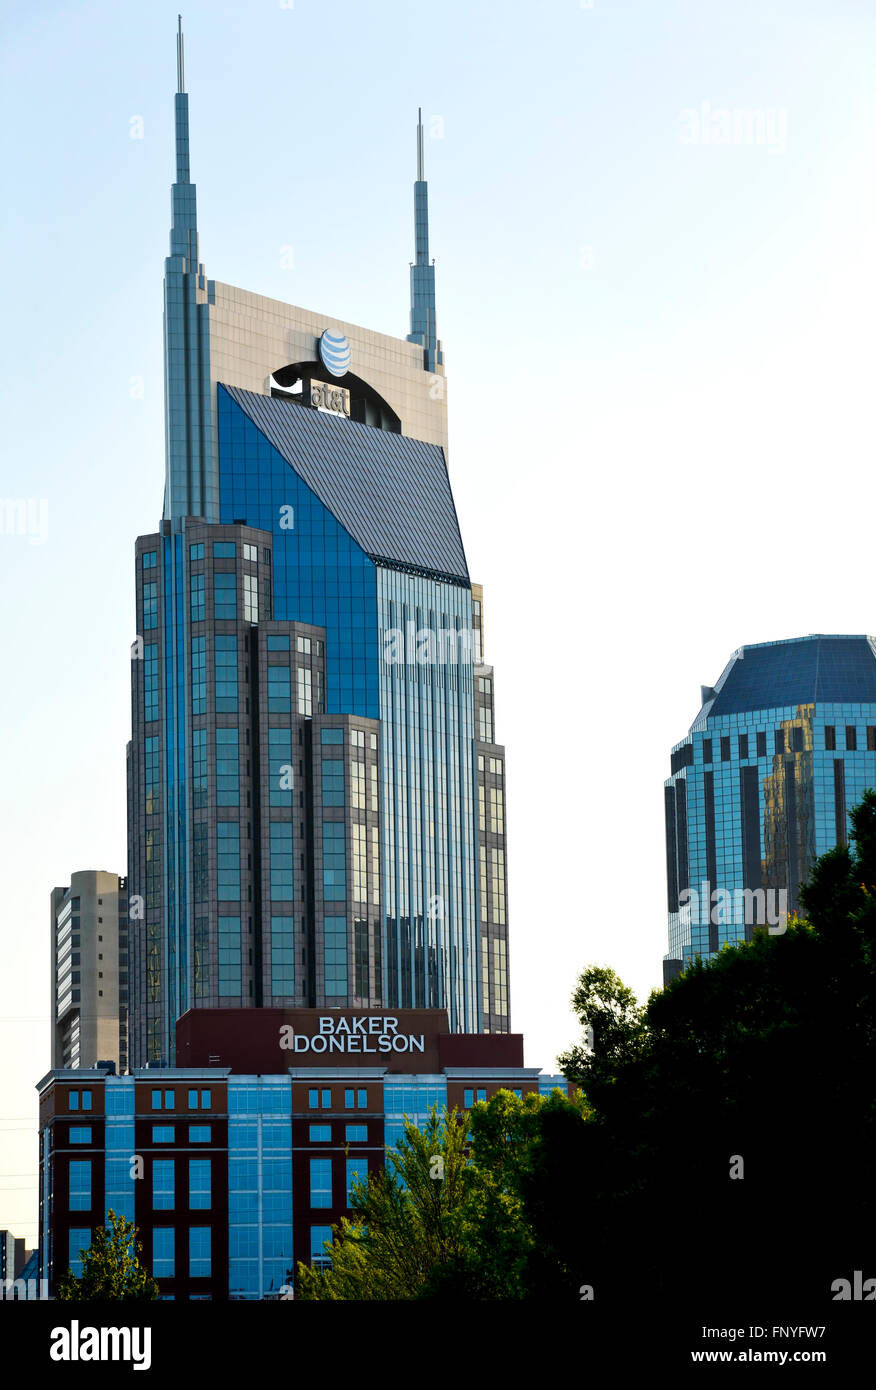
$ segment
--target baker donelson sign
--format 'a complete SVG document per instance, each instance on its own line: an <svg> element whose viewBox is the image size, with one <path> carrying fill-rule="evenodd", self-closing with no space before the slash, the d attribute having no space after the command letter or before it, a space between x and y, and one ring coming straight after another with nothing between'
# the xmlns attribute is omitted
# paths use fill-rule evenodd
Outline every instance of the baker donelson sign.
<svg viewBox="0 0 876 1390"><path fill-rule="evenodd" d="M318 1020L319 1030L316 1034L297 1033L292 1025L282 1025L280 1031L280 1048L297 1053L372 1053L377 1054L417 1052L425 1053L425 1034L404 1033L398 1031L398 1018L393 1016L354 1015L349 1017L320 1016Z"/></svg>

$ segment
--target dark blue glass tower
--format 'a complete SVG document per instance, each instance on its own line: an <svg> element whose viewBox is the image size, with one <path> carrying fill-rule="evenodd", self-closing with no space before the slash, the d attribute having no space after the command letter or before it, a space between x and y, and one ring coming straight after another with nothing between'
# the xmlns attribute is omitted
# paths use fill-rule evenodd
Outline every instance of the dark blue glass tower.
<svg viewBox="0 0 876 1390"><path fill-rule="evenodd" d="M664 979L674 978L695 955L709 960L724 945L749 939L757 927L777 934L799 905L799 888L806 880L814 859L848 838L848 813L868 787L876 786L876 643L871 636L816 636L747 646L735 652L715 686L702 688L702 707L686 738L672 749L670 778L664 783L670 952L664 959Z"/></svg>

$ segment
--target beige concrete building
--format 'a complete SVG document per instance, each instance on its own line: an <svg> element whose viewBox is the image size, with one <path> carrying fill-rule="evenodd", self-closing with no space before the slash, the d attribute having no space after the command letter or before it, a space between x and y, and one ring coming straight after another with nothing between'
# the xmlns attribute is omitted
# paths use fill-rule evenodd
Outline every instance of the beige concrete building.
<svg viewBox="0 0 876 1390"><path fill-rule="evenodd" d="M127 1070L128 995L127 974L127 880L109 872L89 870L73 873L69 887L56 887L51 894L50 934L51 972L52 1068L93 1068L98 1061L113 1061L119 1074Z"/></svg>

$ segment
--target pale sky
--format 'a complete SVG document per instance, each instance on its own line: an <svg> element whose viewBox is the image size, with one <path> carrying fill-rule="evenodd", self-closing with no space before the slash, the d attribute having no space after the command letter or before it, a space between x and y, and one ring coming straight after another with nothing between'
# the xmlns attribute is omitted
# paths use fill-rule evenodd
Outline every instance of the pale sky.
<svg viewBox="0 0 876 1390"><path fill-rule="evenodd" d="M660 982L667 927L662 785L677 743L736 646L806 633L876 631L871 519L876 123L876 11L866 0L593 0L445 0L441 5L390 0L192 0L183 14L202 257L209 277L402 337L407 331L416 109L424 111L439 333L444 343L450 413L450 472L472 577L485 585L486 657L495 666L497 737L507 745L511 1025L526 1036L526 1063L554 1070L556 1055L579 1035L568 1001L581 969L608 963L643 997ZM4 174L2 387L4 428L0 499L30 499L34 535L9 534L0 517L2 680L0 1075L0 1225L36 1242L36 1082L49 1067L48 894L78 868L125 872L125 744L130 732L129 652L134 630L133 541L159 521L163 483L161 281L169 225L176 7L162 4L11 2L2 16Z"/></svg>

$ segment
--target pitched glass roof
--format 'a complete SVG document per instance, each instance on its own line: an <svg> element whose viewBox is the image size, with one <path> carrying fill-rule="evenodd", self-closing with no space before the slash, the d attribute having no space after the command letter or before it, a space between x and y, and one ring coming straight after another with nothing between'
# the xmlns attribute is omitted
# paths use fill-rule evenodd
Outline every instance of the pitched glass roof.
<svg viewBox="0 0 876 1390"><path fill-rule="evenodd" d="M849 636L812 635L802 638L743 647L731 660L715 687L714 701L700 712L712 717L759 709L815 703L876 703L876 654L872 640L865 635Z"/></svg>
<svg viewBox="0 0 876 1390"><path fill-rule="evenodd" d="M443 450L437 446L284 401L229 386L222 387L369 556L378 564L382 561L469 583L469 577Z"/></svg>

